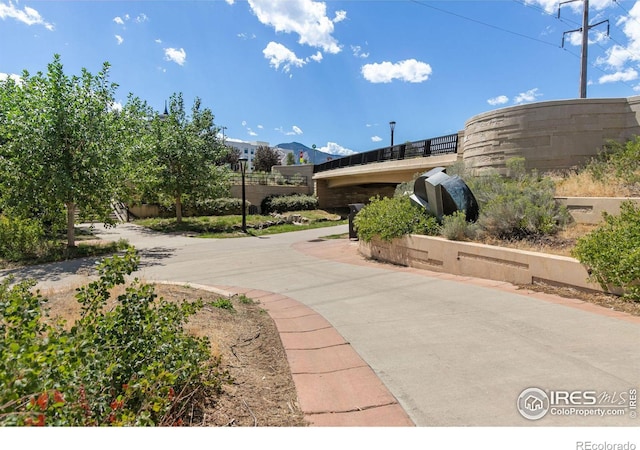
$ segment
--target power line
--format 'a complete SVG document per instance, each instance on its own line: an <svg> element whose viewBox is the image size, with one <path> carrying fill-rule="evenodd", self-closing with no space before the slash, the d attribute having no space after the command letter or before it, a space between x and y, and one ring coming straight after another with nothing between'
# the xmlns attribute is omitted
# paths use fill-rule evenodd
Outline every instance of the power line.
<svg viewBox="0 0 640 450"><path fill-rule="evenodd" d="M578 59L582 59L582 56L575 53L562 46L540 39L520 33L492 24L484 22L480 20L465 16L461 14L428 4L423 1L417 0L408 0L411 2L421 6L435 10L442 13L446 14L480 25L523 38L556 48L560 48L572 56ZM554 14L548 12L542 8L536 6L525 2L522 0L511 0L523 6L535 9L566 24L578 24L578 22L560 17L559 18ZM609 75L602 68L592 63L588 63L589 66L599 71L605 75ZM603 21L596 24L588 25L588 29L601 24L609 21ZM623 46L618 44L633 56L640 59L640 56L635 55ZM633 89L631 85L622 80L617 81L622 83ZM609 39L615 42L610 35L608 35ZM605 50L598 42L597 45ZM611 0L617 3L617 0Z"/></svg>
<svg viewBox="0 0 640 450"><path fill-rule="evenodd" d="M569 24L576 25L580 25L580 23L571 19L567 19L563 17L558 18L555 13L551 13L544 9L532 3L528 3L524 0L512 0L512 1L521 5L525 7L533 9L538 11L542 13L568 25Z"/></svg>
<svg viewBox="0 0 640 450"><path fill-rule="evenodd" d="M446 14L481 25L494 29L523 38L530 40L557 48L560 47L556 44L546 41L530 36L510 30L472 18L447 10L431 5L426 4L422 1L416 0L410 0L411 2L421 6L435 10L440 12Z"/></svg>

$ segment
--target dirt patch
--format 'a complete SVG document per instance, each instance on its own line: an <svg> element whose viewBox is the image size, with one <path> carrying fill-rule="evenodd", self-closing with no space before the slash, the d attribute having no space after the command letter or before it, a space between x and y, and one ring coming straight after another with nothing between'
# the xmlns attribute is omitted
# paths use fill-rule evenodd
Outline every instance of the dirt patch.
<svg viewBox="0 0 640 450"><path fill-rule="evenodd" d="M195 335L209 337L212 353L222 357L222 369L228 371L233 381L224 385L222 394L218 397L208 399L197 407L185 424L193 426L266 426L291 427L307 425L298 404L297 395L284 349L274 322L259 304L243 297L232 297L231 302L233 310L207 306L192 318L186 328ZM214 302L221 297L214 293L183 286L167 285L160 284L155 287L156 294L168 301L195 300L201 297L204 302ZM81 309L74 297L75 291L71 290L47 294L50 317L60 316L72 322Z"/></svg>

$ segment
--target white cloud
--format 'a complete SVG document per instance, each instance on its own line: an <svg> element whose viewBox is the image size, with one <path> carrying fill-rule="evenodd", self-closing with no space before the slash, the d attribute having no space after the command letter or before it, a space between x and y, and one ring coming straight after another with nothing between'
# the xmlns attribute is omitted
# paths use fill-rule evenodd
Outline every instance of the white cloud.
<svg viewBox="0 0 640 450"><path fill-rule="evenodd" d="M4 81L10 78L11 79L15 81L15 82L19 84L22 83L22 79L20 75L14 74L12 74L0 73L0 82Z"/></svg>
<svg viewBox="0 0 640 450"><path fill-rule="evenodd" d="M309 60L309 59L317 62L321 62L323 58L323 55L319 50L316 54L311 56L306 59Z"/></svg>
<svg viewBox="0 0 640 450"><path fill-rule="evenodd" d="M514 98L514 103L517 104L536 101L535 100L539 97L543 95L538 93L538 88L535 88L519 94Z"/></svg>
<svg viewBox="0 0 640 450"><path fill-rule="evenodd" d="M366 53L362 52L362 50L361 46L357 46L351 45L351 49L353 53L354 56L358 58L367 58L369 57L369 53L368 52Z"/></svg>
<svg viewBox="0 0 640 450"><path fill-rule="evenodd" d="M117 101L110 104L109 110L114 111L122 111L123 109L123 104L120 102Z"/></svg>
<svg viewBox="0 0 640 450"><path fill-rule="evenodd" d="M242 126L245 127L247 126L247 121L245 120L244 119L241 123Z"/></svg>
<svg viewBox="0 0 640 450"><path fill-rule="evenodd" d="M256 126L258 127L256 128L260 129L264 129L264 126L260 124Z"/></svg>
<svg viewBox="0 0 640 450"><path fill-rule="evenodd" d="M225 0L227 4L228 3L229 5L233 5L235 2L235 0Z"/></svg>
<svg viewBox="0 0 640 450"><path fill-rule="evenodd" d="M559 1L557 0L525 0L525 3L530 4L535 4L540 6L545 9L548 13L557 13ZM611 6L611 0L591 0L589 5L593 8L597 10L601 10ZM562 7L570 7L576 12L581 12L583 3L581 2L574 2Z"/></svg>
<svg viewBox="0 0 640 450"><path fill-rule="evenodd" d="M262 24L272 26L276 32L294 33L299 36L298 43L320 48L326 52L334 54L340 52L341 48L337 41L332 35L334 31L334 22L327 17L326 3L309 0L249 0L249 4L253 12ZM344 18L342 12L338 11L336 15L336 19Z"/></svg>
<svg viewBox="0 0 640 450"><path fill-rule="evenodd" d="M263 51L264 56L269 60L269 64L277 70L282 64L283 71L288 73L292 66L298 67L302 67L306 62L295 55L295 53L283 45L275 42L270 42Z"/></svg>
<svg viewBox="0 0 640 450"><path fill-rule="evenodd" d="M37 10L26 6L21 10L9 0L9 4L0 3L0 18L2 19L11 18L30 26L33 25L43 25L47 30L52 31L54 30L54 25L44 20Z"/></svg>
<svg viewBox="0 0 640 450"><path fill-rule="evenodd" d="M115 35L115 37L117 41L118 45L122 44L124 40L120 35Z"/></svg>
<svg viewBox="0 0 640 450"><path fill-rule="evenodd" d="M382 141L382 138L376 135L377 136L372 136L371 139L372 142L378 142Z"/></svg>
<svg viewBox="0 0 640 450"><path fill-rule="evenodd" d="M248 128L247 131L249 136L253 136L254 137L259 135L250 128Z"/></svg>
<svg viewBox="0 0 640 450"><path fill-rule="evenodd" d="M615 25L621 27L628 40L626 45L617 44L607 50L607 58L598 58L598 63L605 63L614 68L619 69L623 68L626 63L640 61L640 2L636 2L634 6L630 9L628 16L621 17Z"/></svg>
<svg viewBox="0 0 640 450"><path fill-rule="evenodd" d="M365 79L373 83L388 83L396 79L413 83L419 83L427 80L432 72L431 65L413 59L409 59L395 63L387 62L368 64L362 66L361 71Z"/></svg>
<svg viewBox="0 0 640 450"><path fill-rule="evenodd" d="M338 10L340 11L336 11L335 16L333 20L334 23L338 23L341 22L347 18L347 12L343 10Z"/></svg>
<svg viewBox="0 0 640 450"><path fill-rule="evenodd" d="M506 95L501 95L496 97L488 99L487 103L493 106L500 105L508 103L509 99Z"/></svg>
<svg viewBox="0 0 640 450"><path fill-rule="evenodd" d="M299 127L294 125L290 131L286 131L281 127L274 129L277 131L288 136L298 135L302 135L304 133L303 132Z"/></svg>
<svg viewBox="0 0 640 450"><path fill-rule="evenodd" d="M327 145L317 149L328 154L346 156L356 153L356 152L350 149L343 147L338 144L334 142L328 142Z"/></svg>
<svg viewBox="0 0 640 450"><path fill-rule="evenodd" d="M632 68L628 68L628 69L611 74L605 75L599 78L599 83L602 84L622 81L626 82L627 81L632 81L638 79L638 72Z"/></svg>
<svg viewBox="0 0 640 450"><path fill-rule="evenodd" d="M160 44L162 43L162 40L158 38L159 39L155 39L154 42Z"/></svg>
<svg viewBox="0 0 640 450"><path fill-rule="evenodd" d="M149 21L148 15L147 17L146 14L142 13L138 15L135 20L138 23L143 23Z"/></svg>
<svg viewBox="0 0 640 450"><path fill-rule="evenodd" d="M123 25L124 25L124 20L120 17L118 16L113 19L113 20L116 24Z"/></svg>
<svg viewBox="0 0 640 450"><path fill-rule="evenodd" d="M165 56L165 60L172 61L181 66L186 62L186 51L182 48L178 49L172 48L164 48Z"/></svg>
<svg viewBox="0 0 640 450"><path fill-rule="evenodd" d="M589 34L589 45L603 42L608 41L609 37L604 29L602 30L591 30ZM575 46L582 46L582 32L574 32L569 34L565 41Z"/></svg>
<svg viewBox="0 0 640 450"><path fill-rule="evenodd" d="M250 39L256 39L256 35L252 33L253 34L249 35L243 32L244 33L238 33L237 36L238 37L241 39L245 40Z"/></svg>

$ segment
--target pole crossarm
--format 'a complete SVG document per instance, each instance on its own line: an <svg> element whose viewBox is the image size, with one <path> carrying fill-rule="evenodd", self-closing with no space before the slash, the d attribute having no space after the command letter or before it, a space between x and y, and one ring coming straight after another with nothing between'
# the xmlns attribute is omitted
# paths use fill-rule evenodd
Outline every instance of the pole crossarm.
<svg viewBox="0 0 640 450"><path fill-rule="evenodd" d="M572 3L576 1L583 1L583 18L582 27L580 28L564 32L562 38L562 48L564 48L565 38L566 34L577 32L582 32L581 66L580 79L580 87L579 94L580 98L586 98L587 86L587 72L588 50L588 34L589 30L606 22L607 24L607 36L609 36L610 28L609 20L603 20L595 24L589 25L589 0L567 0L558 4L558 13L557 17L560 18L561 6L568 3Z"/></svg>

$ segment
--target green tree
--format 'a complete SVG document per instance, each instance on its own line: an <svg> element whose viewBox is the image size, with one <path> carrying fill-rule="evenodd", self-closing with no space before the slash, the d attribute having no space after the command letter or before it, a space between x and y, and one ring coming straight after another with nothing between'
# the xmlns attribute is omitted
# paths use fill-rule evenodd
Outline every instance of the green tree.
<svg viewBox="0 0 640 450"><path fill-rule="evenodd" d="M227 147L225 150L227 151L224 161L227 165L228 163L232 169L238 167L240 156L240 150L234 147Z"/></svg>
<svg viewBox="0 0 640 450"><path fill-rule="evenodd" d="M257 147L253 162L253 167L254 171L263 172L271 172L272 166L280 164L280 156L276 150L271 148L267 146L259 146Z"/></svg>
<svg viewBox="0 0 640 450"><path fill-rule="evenodd" d="M288 152L286 158L286 165L294 165L295 163L295 159L293 153L294 152Z"/></svg>
<svg viewBox="0 0 640 450"><path fill-rule="evenodd" d="M179 224L183 216L183 206L186 200L192 204L204 200L228 195L227 169L222 166L228 151L217 138L219 130L214 124L214 115L210 109L202 108L200 98L195 99L190 115L186 114L182 93L171 95L167 117L158 116L152 120L152 147L147 167L153 178L152 185L163 195L171 199L176 211L176 219Z"/></svg>
<svg viewBox="0 0 640 450"><path fill-rule="evenodd" d="M1 208L9 210L15 217L34 217L44 221L55 220L66 206L67 246L75 246L74 217L77 207L86 213L93 213L106 218L110 209L110 203L116 189L123 143L120 139L120 114L113 109L116 84L109 81L109 64L105 62L101 71L95 75L83 68L79 76L65 75L59 54L55 55L45 74L39 72L33 77L25 70L18 82L8 79L0 84L0 147L2 203Z"/></svg>

